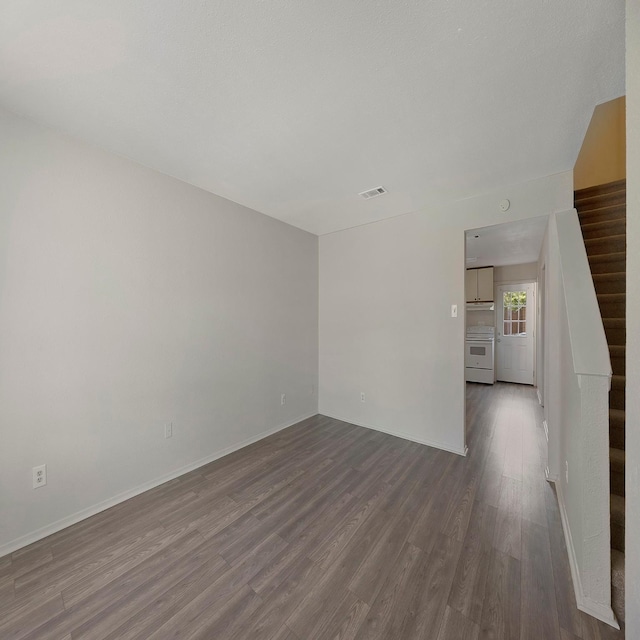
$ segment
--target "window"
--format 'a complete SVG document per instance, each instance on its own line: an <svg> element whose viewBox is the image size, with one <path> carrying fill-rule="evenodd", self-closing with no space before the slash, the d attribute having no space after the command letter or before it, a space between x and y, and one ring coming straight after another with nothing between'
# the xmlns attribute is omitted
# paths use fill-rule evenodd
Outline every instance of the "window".
<svg viewBox="0 0 640 640"><path fill-rule="evenodd" d="M486 350L487 352L487 348L483 346L470 346L470 355L484 356L487 355Z"/></svg>
<svg viewBox="0 0 640 640"><path fill-rule="evenodd" d="M527 333L526 326L526 315L527 295L526 291L508 291L503 294L503 336L526 337Z"/></svg>

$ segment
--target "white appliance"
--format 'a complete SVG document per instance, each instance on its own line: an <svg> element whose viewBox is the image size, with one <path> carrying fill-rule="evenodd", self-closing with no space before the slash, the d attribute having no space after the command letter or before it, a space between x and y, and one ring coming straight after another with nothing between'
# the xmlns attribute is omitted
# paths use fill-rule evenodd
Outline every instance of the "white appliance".
<svg viewBox="0 0 640 640"><path fill-rule="evenodd" d="M494 326L477 325L468 327L465 345L465 363L466 381L490 384L494 384L495 380L494 357L494 350L495 330Z"/></svg>

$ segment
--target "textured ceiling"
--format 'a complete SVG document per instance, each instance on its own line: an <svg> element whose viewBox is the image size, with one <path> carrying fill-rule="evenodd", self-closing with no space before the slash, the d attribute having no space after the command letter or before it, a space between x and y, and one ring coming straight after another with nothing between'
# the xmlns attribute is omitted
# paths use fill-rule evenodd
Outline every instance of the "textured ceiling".
<svg viewBox="0 0 640 640"><path fill-rule="evenodd" d="M564 3L545 0L383 0L266 1L252 0L120 0L39 2L35 0L4 0L0 25L0 105L289 223L322 234L573 168L594 105L624 94L624 0L584 0ZM390 193L367 202L357 193L382 184Z"/></svg>
<svg viewBox="0 0 640 640"><path fill-rule="evenodd" d="M465 235L466 243L466 268L473 268L487 266L501 266L532 263L538 261L548 221L548 216L526 218L522 220L466 231Z"/></svg>

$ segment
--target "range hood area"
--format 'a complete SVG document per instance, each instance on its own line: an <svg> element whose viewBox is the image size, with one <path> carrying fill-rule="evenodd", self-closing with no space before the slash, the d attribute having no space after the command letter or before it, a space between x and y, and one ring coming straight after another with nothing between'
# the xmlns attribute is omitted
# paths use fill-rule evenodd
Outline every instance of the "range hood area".
<svg viewBox="0 0 640 640"><path fill-rule="evenodd" d="M466 307L467 311L494 311L495 307L495 302L467 302Z"/></svg>

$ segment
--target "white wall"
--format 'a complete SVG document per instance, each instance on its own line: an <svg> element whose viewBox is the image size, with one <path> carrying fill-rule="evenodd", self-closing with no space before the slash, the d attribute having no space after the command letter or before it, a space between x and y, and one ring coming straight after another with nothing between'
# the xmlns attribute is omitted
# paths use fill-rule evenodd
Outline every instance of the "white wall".
<svg viewBox="0 0 640 640"><path fill-rule="evenodd" d="M626 40L627 140L627 302L626 437L626 612L627 638L640 638L640 537L640 393L640 334L639 330L640 306L640 86L640 2L629 0L627 4Z"/></svg>
<svg viewBox="0 0 640 640"><path fill-rule="evenodd" d="M562 400L562 394L559 388L550 384L551 374L551 369L558 366L558 355L560 351L559 331L553 331L553 327L559 327L564 311L564 303L560 299L561 275L559 258L557 246L557 231L551 217L544 236L539 263L539 282L544 276L546 280L543 286L544 290L544 300L542 318L542 326L543 338L537 342L538 351L537 355L542 359L544 418L547 423L557 424L559 420L559 413ZM546 471L549 480L557 481L560 473L559 440L559 434L556 429L548 432L548 458Z"/></svg>
<svg viewBox="0 0 640 640"><path fill-rule="evenodd" d="M508 283L526 281L536 281L538 274L538 263L529 263L495 267L494 270L494 283Z"/></svg>
<svg viewBox="0 0 640 640"><path fill-rule="evenodd" d="M506 188L498 192L450 204L436 212L426 210L320 237L320 413L393 433L460 453L464 452L464 273L465 269L464 230L565 210L572 207L572 175L568 172ZM508 215L500 212L498 204L502 198L509 198L512 204ZM458 318L450 318L450 304L458 304ZM364 404L360 400L361 391L367 395Z"/></svg>
<svg viewBox="0 0 640 640"><path fill-rule="evenodd" d="M36 125L6 112L0 112L0 429L0 555L81 516L264 433L317 412L317 372L318 262L316 237L214 195ZM48 485L35 491L31 487L31 467L47 463ZM173 421L174 438L164 440L163 425ZM286 393L286 405L280 406L280 393Z"/></svg>
<svg viewBox="0 0 640 640"><path fill-rule="evenodd" d="M578 608L612 624L613 614L610 604L609 465L608 412L611 369L607 343L576 211L567 211L551 217L545 239L543 261L547 271L545 339L545 378L548 382L545 399L545 411L549 433L548 462L549 476L556 484Z"/></svg>

